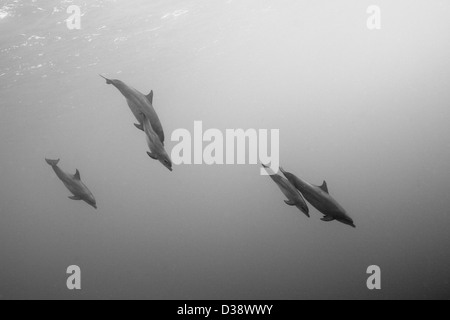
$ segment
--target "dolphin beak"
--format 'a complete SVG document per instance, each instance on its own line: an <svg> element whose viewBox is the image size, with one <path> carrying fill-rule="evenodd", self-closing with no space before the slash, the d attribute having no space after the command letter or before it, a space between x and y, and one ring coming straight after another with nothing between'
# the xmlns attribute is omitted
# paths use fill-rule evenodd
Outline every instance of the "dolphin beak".
<svg viewBox="0 0 450 320"><path fill-rule="evenodd" d="M112 81L109 79L99 74L99 76L106 80L107 85L108 84L112 84Z"/></svg>
<svg viewBox="0 0 450 320"><path fill-rule="evenodd" d="M356 226L353 221L348 221L344 223L347 224L347 225L352 227L356 229Z"/></svg>

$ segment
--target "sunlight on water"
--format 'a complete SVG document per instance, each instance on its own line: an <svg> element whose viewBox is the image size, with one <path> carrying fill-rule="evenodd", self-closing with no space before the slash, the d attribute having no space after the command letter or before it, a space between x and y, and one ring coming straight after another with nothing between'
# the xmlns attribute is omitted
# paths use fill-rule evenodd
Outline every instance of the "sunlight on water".
<svg viewBox="0 0 450 320"><path fill-rule="evenodd" d="M8 16L8 12L4 11L4 9L0 9L0 19L2 19Z"/></svg>

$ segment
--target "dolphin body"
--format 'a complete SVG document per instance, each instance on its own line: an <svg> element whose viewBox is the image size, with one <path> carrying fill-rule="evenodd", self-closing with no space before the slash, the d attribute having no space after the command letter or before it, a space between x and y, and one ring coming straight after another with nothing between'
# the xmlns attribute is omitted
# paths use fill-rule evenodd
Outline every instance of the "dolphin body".
<svg viewBox="0 0 450 320"><path fill-rule="evenodd" d="M302 196L299 192L288 180L281 176L273 172L270 176L280 189L284 195L289 199L284 202L290 206L295 206L309 218L310 217L309 213L309 209L305 201ZM266 170L270 168L268 166L262 165Z"/></svg>
<svg viewBox="0 0 450 320"><path fill-rule="evenodd" d="M136 124L135 126L139 129L145 132L148 146L149 146L150 152L146 152L152 159L160 161L165 167L171 171L173 171L172 166L172 162L163 145L155 131L154 131L150 121L147 117L144 117L143 124Z"/></svg>
<svg viewBox="0 0 450 320"><path fill-rule="evenodd" d="M356 228L354 222L347 214L345 210L329 193L326 181L325 180L322 186L315 186L299 178L293 174L285 171L282 167L280 170L284 175L303 195L308 202L319 211L325 215L321 220L327 222L336 220L342 223Z"/></svg>
<svg viewBox="0 0 450 320"><path fill-rule="evenodd" d="M91 206L97 209L96 201L93 195L89 189L82 183L79 171L77 169L75 175L68 174L62 171L58 166L59 160L53 160L45 159L48 164L52 167L59 179L63 182L66 187L74 196L69 196L70 199L75 200L82 200Z"/></svg>
<svg viewBox="0 0 450 320"><path fill-rule="evenodd" d="M108 79L100 75L101 77L105 79L107 84L111 84L119 90L126 99L129 107L136 118L140 125L143 125L145 117L149 119L152 127L158 136L163 146L165 138L163 128L159 118L153 106L153 91L151 91L149 95L146 96L137 90L129 86L120 80Z"/></svg>

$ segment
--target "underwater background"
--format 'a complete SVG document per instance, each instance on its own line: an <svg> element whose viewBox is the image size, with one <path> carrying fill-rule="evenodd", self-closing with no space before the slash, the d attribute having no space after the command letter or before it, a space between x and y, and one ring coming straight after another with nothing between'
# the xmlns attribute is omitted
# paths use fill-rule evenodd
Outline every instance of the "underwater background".
<svg viewBox="0 0 450 320"><path fill-rule="evenodd" d="M0 299L450 299L450 37L450 1L362 0L329 1L269 0L176 0L0 1ZM195 121L203 121L204 129L280 129L281 166L318 186L326 179L331 193L354 219L357 230L336 222L321 222L322 215L310 206L311 219L283 203L284 197L269 177L261 176L259 165L176 165L172 173L146 155L145 137L133 126L134 118L121 94L97 75L121 79L145 94L154 89L154 105L165 129L168 154L177 143L170 141L171 132L182 127L192 131ZM79 168L83 181L96 196L99 209L68 199L69 193L43 159L59 159L62 170L73 173ZM66 268L77 264L82 270L82 291L68 291ZM370 291L366 286L368 266L378 265L382 272L382 290ZM81 30L69 30L65 22L69 5L81 6ZM375 4L381 8L381 30L367 29L368 6Z"/></svg>

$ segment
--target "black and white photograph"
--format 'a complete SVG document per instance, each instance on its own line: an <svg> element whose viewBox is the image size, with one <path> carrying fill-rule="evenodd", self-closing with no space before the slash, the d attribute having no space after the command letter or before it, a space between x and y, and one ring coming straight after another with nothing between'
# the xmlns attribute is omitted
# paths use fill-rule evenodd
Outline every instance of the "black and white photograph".
<svg viewBox="0 0 450 320"><path fill-rule="evenodd" d="M0 300L123 300L172 301L171 306L159 304L161 314L183 318L203 318L277 315L289 306L277 303L319 300L450 300L450 53L450 0L93 0L0 0Z"/></svg>

